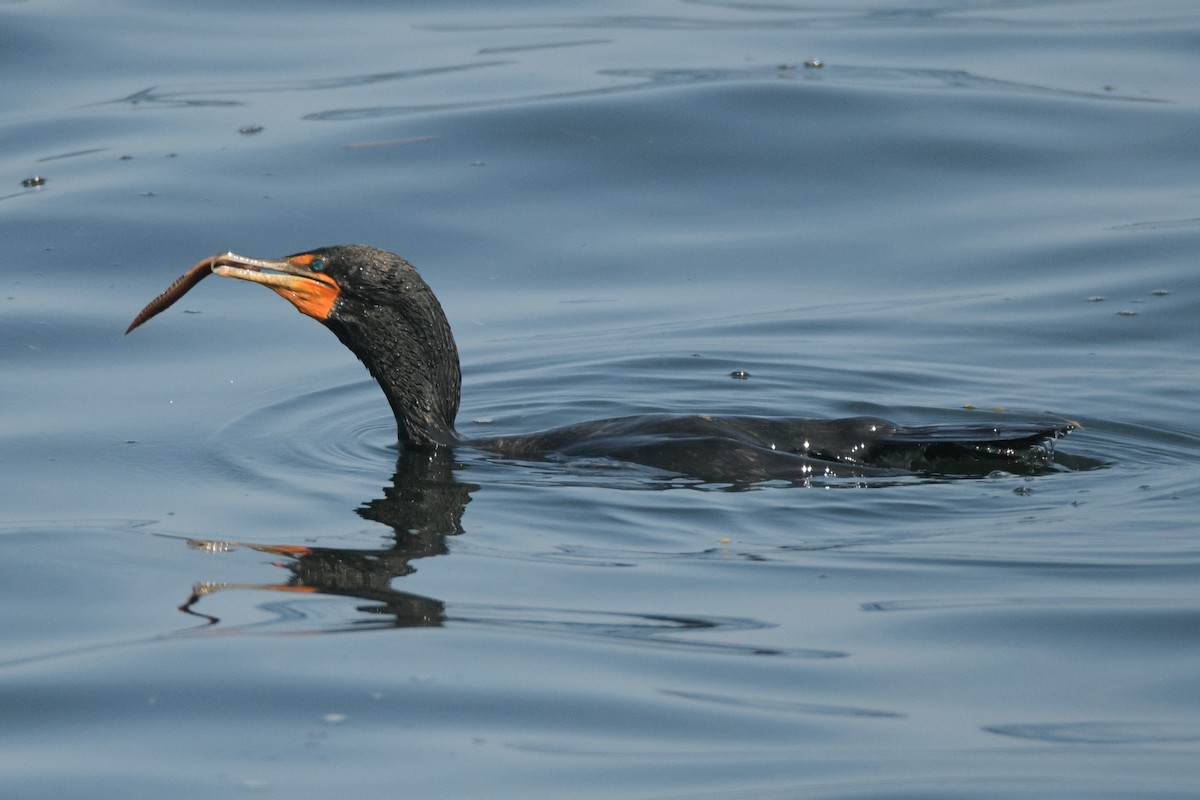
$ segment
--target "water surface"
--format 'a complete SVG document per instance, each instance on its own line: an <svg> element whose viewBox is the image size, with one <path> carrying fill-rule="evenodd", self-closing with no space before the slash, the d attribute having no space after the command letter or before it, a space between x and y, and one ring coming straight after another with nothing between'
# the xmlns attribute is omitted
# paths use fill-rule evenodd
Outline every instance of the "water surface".
<svg viewBox="0 0 1200 800"><path fill-rule="evenodd" d="M3 268L0 420L3 776L13 797L162 797L406 792L419 797L829 798L1192 797L1200 776L1195 395L1198 276L1196 9L1187 2L836 4L669 2L576 5L304 4L283 15L275 4L89 6L67 0L3 5ZM468 451L432 466L401 457L384 397L335 338L262 289L214 279L128 338L128 320L190 263L219 250L271 257L340 242L366 242L405 254L440 295L464 357L463 433L498 436L603 416L655 412L830 416L870 413L910 424L1051 411L1084 426L1055 448L1060 469L1043 476L723 487L606 462L513 464Z"/></svg>

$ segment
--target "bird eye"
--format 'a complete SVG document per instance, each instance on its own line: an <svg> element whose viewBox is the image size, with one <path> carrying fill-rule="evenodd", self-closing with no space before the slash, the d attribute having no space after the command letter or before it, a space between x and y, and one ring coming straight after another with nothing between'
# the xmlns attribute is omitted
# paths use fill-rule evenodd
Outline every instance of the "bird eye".
<svg viewBox="0 0 1200 800"><path fill-rule="evenodd" d="M325 271L326 261L323 257L316 257L310 262L309 266L312 271L319 272Z"/></svg>

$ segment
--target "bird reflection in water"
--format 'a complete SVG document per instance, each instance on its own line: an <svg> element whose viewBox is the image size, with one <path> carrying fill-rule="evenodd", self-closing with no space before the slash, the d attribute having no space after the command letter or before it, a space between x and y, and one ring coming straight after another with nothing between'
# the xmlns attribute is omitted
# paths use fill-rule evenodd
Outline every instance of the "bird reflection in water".
<svg viewBox="0 0 1200 800"><path fill-rule="evenodd" d="M190 546L216 552L244 548L281 557L275 564L291 573L285 581L266 584L201 582L180 609L215 626L222 620L197 608L205 597L226 589L260 590L351 598L368 602L355 608L365 616L316 630L322 633L364 629L438 627L448 623L534 631L543 634L593 637L645 646L737 655L822 659L846 657L844 651L810 648L781 648L693 637L688 634L762 629L773 625L752 618L493 605L456 604L452 613L444 601L394 589L395 580L416 572L412 560L449 553L446 537L463 533L462 515L477 486L455 479L455 462L446 448L432 454L401 453L394 477L382 496L356 509L362 518L390 526L396 541L390 548L373 550L190 540Z"/></svg>
<svg viewBox="0 0 1200 800"><path fill-rule="evenodd" d="M362 518L392 527L395 539L393 546L379 550L256 544L244 542L189 540L189 546L216 552L241 547L282 557L275 564L291 573L286 581L268 584L198 582L188 600L180 607L183 612L217 623L219 618L199 611L196 606L204 597L224 589L253 589L350 597L370 602L357 610L374 616L365 624L389 624L394 627L425 627L442 625L446 614L443 601L392 589L395 579L414 573L413 560L448 553L445 537L462 533L462 516L471 494L478 486L457 481L453 475L454 462L451 453L444 448L434 453L402 453L390 485L384 489L384 496L365 504L356 510Z"/></svg>

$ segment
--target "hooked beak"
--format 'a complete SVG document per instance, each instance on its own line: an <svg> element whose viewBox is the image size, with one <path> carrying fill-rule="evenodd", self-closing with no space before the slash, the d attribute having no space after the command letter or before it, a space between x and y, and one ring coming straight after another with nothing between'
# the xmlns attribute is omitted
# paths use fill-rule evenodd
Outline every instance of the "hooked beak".
<svg viewBox="0 0 1200 800"><path fill-rule="evenodd" d="M341 288L332 277L312 270L310 266L314 259L312 255L306 254L275 260L264 260L251 258L229 252L212 258L211 272L219 276L249 281L265 285L290 302L301 312L320 321L328 320Z"/></svg>

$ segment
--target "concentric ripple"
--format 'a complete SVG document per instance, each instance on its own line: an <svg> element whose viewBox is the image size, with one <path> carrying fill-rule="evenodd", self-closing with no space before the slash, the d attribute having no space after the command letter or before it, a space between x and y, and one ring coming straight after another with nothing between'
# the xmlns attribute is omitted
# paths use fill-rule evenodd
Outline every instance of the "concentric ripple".
<svg viewBox="0 0 1200 800"><path fill-rule="evenodd" d="M371 381L359 381L305 392L252 410L224 426L215 437L216 458L231 472L270 481L294 482L297 475L316 470L326 477L332 474L369 474L375 477L394 468L397 450L394 421L376 385Z"/></svg>

